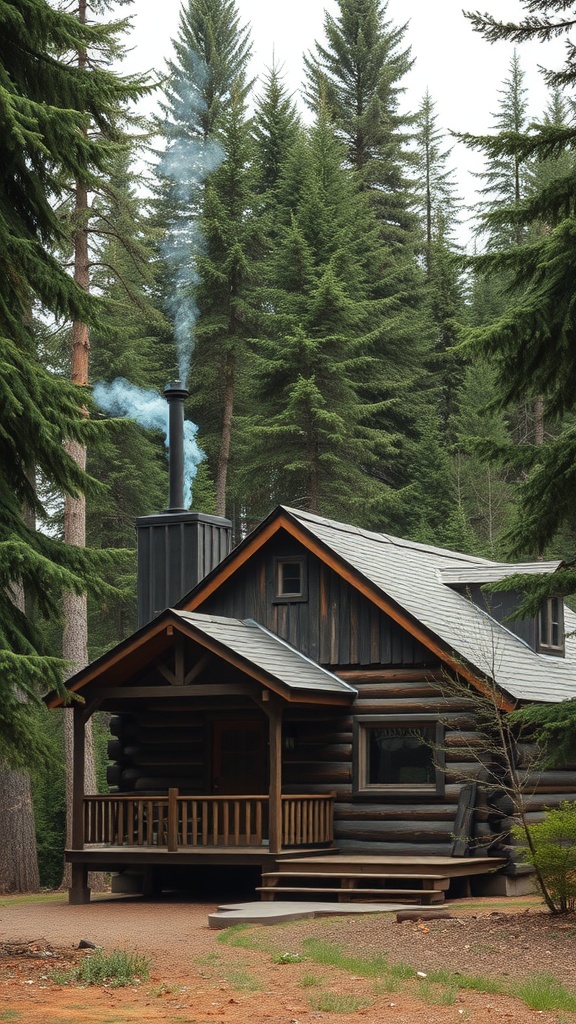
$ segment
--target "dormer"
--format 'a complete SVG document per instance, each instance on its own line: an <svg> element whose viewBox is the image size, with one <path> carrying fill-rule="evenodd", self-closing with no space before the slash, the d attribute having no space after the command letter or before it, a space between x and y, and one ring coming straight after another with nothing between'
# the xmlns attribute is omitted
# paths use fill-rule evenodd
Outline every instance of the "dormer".
<svg viewBox="0 0 576 1024"><path fill-rule="evenodd" d="M464 595L526 643L538 653L561 657L565 655L564 632L564 610L562 598L555 596L544 599L537 615L521 618L515 614L523 601L523 593L515 586L508 590L488 591L483 588L487 585L504 581L509 577L553 574L564 564L559 560L545 562L529 563L475 563L443 568L440 573L442 583Z"/></svg>

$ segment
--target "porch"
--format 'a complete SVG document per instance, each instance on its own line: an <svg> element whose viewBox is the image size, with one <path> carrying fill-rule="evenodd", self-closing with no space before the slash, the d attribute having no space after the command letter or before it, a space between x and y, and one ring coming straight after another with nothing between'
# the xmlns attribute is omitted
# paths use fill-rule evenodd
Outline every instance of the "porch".
<svg viewBox="0 0 576 1024"><path fill-rule="evenodd" d="M272 854L299 847L325 847L333 844L333 812L335 793L316 795L280 795L279 802L268 795L182 795L174 787L164 796L128 795L93 795L83 797L82 849L101 847L140 850L165 849L168 853L196 851L207 848L214 850L265 848Z"/></svg>

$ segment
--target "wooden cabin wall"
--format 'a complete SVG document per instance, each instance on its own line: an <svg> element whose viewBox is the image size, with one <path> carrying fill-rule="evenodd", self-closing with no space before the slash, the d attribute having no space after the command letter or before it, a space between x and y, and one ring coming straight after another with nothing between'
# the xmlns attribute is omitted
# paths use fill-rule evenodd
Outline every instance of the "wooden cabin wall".
<svg viewBox="0 0 576 1024"><path fill-rule="evenodd" d="M286 534L277 538L251 559L249 565L235 572L232 580L227 581L196 610L201 612L241 618L253 618L324 666L427 666L436 664L436 660L425 647L315 556ZM307 600L279 600L275 598L275 568L277 559L306 555L307 561Z"/></svg>
<svg viewBox="0 0 576 1024"><path fill-rule="evenodd" d="M343 852L403 855L451 856L458 803L463 789L468 782L485 778L487 773L482 761L482 743L464 686L461 699L453 693L446 697L439 685L426 678L426 674L414 670L396 673L396 678L354 683L359 695L350 711L288 711L284 719L290 723L295 749L284 753L283 788L284 793L308 793L336 791L335 820L335 842ZM437 714L445 726L446 787L443 795L375 795L368 799L353 795L353 717L386 714L395 715ZM484 816L475 816L470 853L485 854L493 831Z"/></svg>
<svg viewBox="0 0 576 1024"><path fill-rule="evenodd" d="M150 794L165 794L170 787L178 788L184 794L206 793L206 762L207 758L206 719L204 713L179 711L141 711L112 718L109 730L115 738L108 743L108 755L114 763L107 769L107 780L112 790L123 793L138 792Z"/></svg>
<svg viewBox="0 0 576 1024"><path fill-rule="evenodd" d="M494 848L498 854L509 858L509 864L504 873L512 875L525 873L527 867L523 862L522 843L515 840L511 834L512 829L519 824L518 812L522 811L525 821L529 824L536 824L544 820L546 812L565 802L576 803L576 765L567 765L565 769L539 770L536 765L537 749L532 743L518 742L517 747L517 764L521 791L516 798L512 789L502 789L490 794L486 806L486 819L496 836Z"/></svg>

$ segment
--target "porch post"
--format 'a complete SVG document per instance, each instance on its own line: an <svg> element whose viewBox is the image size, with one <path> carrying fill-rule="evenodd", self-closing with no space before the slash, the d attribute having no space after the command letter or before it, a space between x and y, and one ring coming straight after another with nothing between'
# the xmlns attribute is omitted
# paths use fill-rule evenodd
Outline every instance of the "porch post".
<svg viewBox="0 0 576 1024"><path fill-rule="evenodd" d="M85 777L85 728L86 714L84 706L76 704L73 707L73 748L72 811L72 847L75 851L83 849L83 808ZM73 862L71 884L69 891L69 903L74 904L88 903L90 899L90 890L87 885L87 868L85 864Z"/></svg>
<svg viewBox="0 0 576 1024"><path fill-rule="evenodd" d="M269 849L271 853L277 853L281 850L283 841L282 832L282 811L281 802L282 780L282 707L272 700L269 707L270 772L269 807Z"/></svg>

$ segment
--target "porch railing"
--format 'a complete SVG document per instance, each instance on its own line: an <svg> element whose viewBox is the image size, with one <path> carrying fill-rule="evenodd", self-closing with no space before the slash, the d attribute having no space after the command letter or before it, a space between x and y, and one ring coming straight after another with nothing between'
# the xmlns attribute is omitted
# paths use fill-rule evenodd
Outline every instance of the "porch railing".
<svg viewBox="0 0 576 1024"><path fill-rule="evenodd" d="M92 795L83 797L83 845L100 845L116 847L164 847L170 851L207 847L260 847L268 844L269 797L265 795L217 796L181 796L176 789L170 789L167 796L156 797L129 795ZM280 848L324 844L333 840L333 815L334 793L323 795L287 795L281 797L280 833Z"/></svg>

